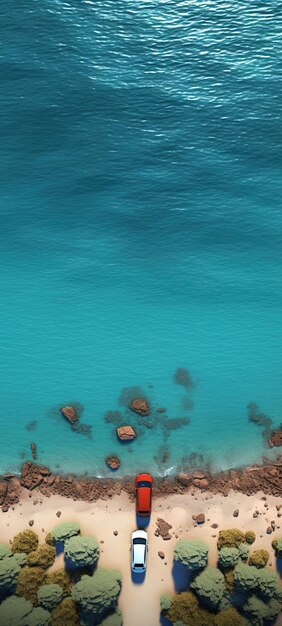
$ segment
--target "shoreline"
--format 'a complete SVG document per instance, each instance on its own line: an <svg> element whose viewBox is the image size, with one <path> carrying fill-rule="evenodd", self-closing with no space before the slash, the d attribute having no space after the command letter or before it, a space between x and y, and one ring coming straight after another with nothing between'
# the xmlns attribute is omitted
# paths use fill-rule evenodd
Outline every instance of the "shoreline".
<svg viewBox="0 0 282 626"><path fill-rule="evenodd" d="M54 473L46 466L38 465L34 462L28 461L23 464L20 476L10 473L0 476L0 506L4 514L27 495L37 493L47 497L58 495L74 500L81 500L87 502L94 502L99 499L107 499L125 492L133 501L135 497L135 476L128 476L120 478L114 476L113 472L109 478L101 478L85 476L65 475ZM256 464L238 469L232 469L215 473L202 470L196 470L184 472L172 476L158 477L154 478L154 497L167 497L173 494L192 494L196 492L205 493L220 494L227 498L230 491L239 492L248 496L252 495L260 491L267 495L282 497L282 455L278 454L275 461L264 458L262 464Z"/></svg>

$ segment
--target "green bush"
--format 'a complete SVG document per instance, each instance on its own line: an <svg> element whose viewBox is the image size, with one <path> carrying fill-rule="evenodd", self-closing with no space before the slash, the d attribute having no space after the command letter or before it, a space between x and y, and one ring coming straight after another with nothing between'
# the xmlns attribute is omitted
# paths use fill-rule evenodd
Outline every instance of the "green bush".
<svg viewBox="0 0 282 626"><path fill-rule="evenodd" d="M24 566L21 570L18 576L17 583L17 594L32 602L33 604L37 604L37 592L39 588L43 583L45 576L45 572L42 568L36 567L32 567Z"/></svg>
<svg viewBox="0 0 282 626"><path fill-rule="evenodd" d="M54 543L64 542L72 537L80 534L80 527L79 523L75 522L66 522L57 525L52 529L51 534L51 538ZM47 539L49 537L46 537L46 541Z"/></svg>
<svg viewBox="0 0 282 626"><path fill-rule="evenodd" d="M220 567L224 569L229 569L235 566L238 562L240 557L240 553L238 549L236 548L223 547L219 552L218 562Z"/></svg>
<svg viewBox="0 0 282 626"><path fill-rule="evenodd" d="M0 591L2 592L14 590L15 585L21 569L21 565L20 565L16 556L8 556L0 560Z"/></svg>
<svg viewBox="0 0 282 626"><path fill-rule="evenodd" d="M280 538L274 539L272 542L272 546L275 552L276 559L277 558L282 558L282 537Z"/></svg>
<svg viewBox="0 0 282 626"><path fill-rule="evenodd" d="M120 573L114 570L108 570L103 568L99 568L94 572L93 576L84 575L79 582L74 585L71 591L72 598L81 608L85 612L89 613L97 619L99 617L102 619L107 611L114 609L121 589L121 577Z"/></svg>
<svg viewBox="0 0 282 626"><path fill-rule="evenodd" d="M250 596L247 601L244 605L243 608L244 613L252 619L255 623L257 625L263 624L263 620L267 617L267 606L261 599L254 595Z"/></svg>
<svg viewBox="0 0 282 626"><path fill-rule="evenodd" d="M64 595L69 595L70 592L72 587L72 582L69 574L64 569L61 569L50 572L47 572L46 575L44 582L46 584L58 584L62 588Z"/></svg>
<svg viewBox="0 0 282 626"><path fill-rule="evenodd" d="M200 600L210 608L215 609L217 608L223 596L225 589L225 581L222 572L215 568L207 567L195 577L190 586L196 593Z"/></svg>
<svg viewBox="0 0 282 626"><path fill-rule="evenodd" d="M56 552L55 548L49 545L39 545L37 550L30 552L27 557L27 564L30 566L37 566L42 567L44 570L53 565L56 556Z"/></svg>
<svg viewBox="0 0 282 626"><path fill-rule="evenodd" d="M51 614L46 610L41 607L36 607L29 613L27 617L27 621L24 624L24 626L47 626L50 624L51 620Z"/></svg>
<svg viewBox="0 0 282 626"><path fill-rule="evenodd" d="M0 560L2 560L4 558L9 557L13 555L13 553L10 548L6 545L4 544L0 544Z"/></svg>
<svg viewBox="0 0 282 626"><path fill-rule="evenodd" d="M52 617L52 626L79 626L79 619L75 602L70 598L66 597L55 607L51 613Z"/></svg>
<svg viewBox="0 0 282 626"><path fill-rule="evenodd" d="M32 551L37 550L39 542L37 534L31 530L25 530L16 535L13 539L12 544L12 552L22 552L27 554Z"/></svg>
<svg viewBox="0 0 282 626"><path fill-rule="evenodd" d="M248 544L244 543L240 544L239 543L238 549L240 558L244 561L247 561L249 555L250 547Z"/></svg>
<svg viewBox="0 0 282 626"><path fill-rule="evenodd" d="M274 597L277 591L278 579L277 575L273 572L267 569L257 570L257 588L262 596L265 598L270 598Z"/></svg>
<svg viewBox="0 0 282 626"><path fill-rule="evenodd" d="M279 614L281 610L281 602L278 600L274 598L270 598L272 599L267 603L267 619L270 620L276 619L276 618Z"/></svg>
<svg viewBox="0 0 282 626"><path fill-rule="evenodd" d="M255 543L254 542L256 538L256 534L253 531L249 530L250 531L246 531L245 536L245 541L249 544Z"/></svg>
<svg viewBox="0 0 282 626"><path fill-rule="evenodd" d="M217 545L219 551L224 547L233 548L238 548L240 544L244 544L246 540L245 538L245 534L241 531L237 529L227 529L225 530L220 530Z"/></svg>
<svg viewBox="0 0 282 626"><path fill-rule="evenodd" d="M161 611L166 611L170 608L172 600L172 596L168 594L163 594L161 597L160 601Z"/></svg>
<svg viewBox="0 0 282 626"><path fill-rule="evenodd" d="M249 559L248 561L249 565L255 566L257 568L261 568L265 567L268 562L269 558L269 552L266 550L262 549L254 551L250 554Z"/></svg>
<svg viewBox="0 0 282 626"><path fill-rule="evenodd" d="M54 608L62 599L63 595L63 591L61 587L57 584L43 584L38 590L37 595L38 599L38 603L46 609L50 610Z"/></svg>
<svg viewBox="0 0 282 626"><path fill-rule="evenodd" d="M26 624L27 618L33 609L32 603L27 601L23 598L20 598L14 595L13 595L3 601L0 605L0 624L4 626L22 626Z"/></svg>
<svg viewBox="0 0 282 626"><path fill-rule="evenodd" d="M193 540L179 540L176 544L174 548L174 559L187 567L192 570L195 570L203 568L207 565L208 560L208 556L209 546L201 541Z"/></svg>
<svg viewBox="0 0 282 626"><path fill-rule="evenodd" d="M215 626L214 615L207 610L200 607L197 597L190 591L172 595L170 608L164 612L165 617L174 625L182 623L188 626L202 626L206 624L210 626Z"/></svg>
<svg viewBox="0 0 282 626"><path fill-rule="evenodd" d="M234 582L236 586L244 592L249 591L253 591L257 587L258 573L257 568L241 562L237 564L234 570Z"/></svg>
<svg viewBox="0 0 282 626"><path fill-rule="evenodd" d="M94 537L88 536L74 536L67 540L66 539L64 550L65 554L65 558L73 565L77 567L95 566L99 557L99 546L98 542Z"/></svg>

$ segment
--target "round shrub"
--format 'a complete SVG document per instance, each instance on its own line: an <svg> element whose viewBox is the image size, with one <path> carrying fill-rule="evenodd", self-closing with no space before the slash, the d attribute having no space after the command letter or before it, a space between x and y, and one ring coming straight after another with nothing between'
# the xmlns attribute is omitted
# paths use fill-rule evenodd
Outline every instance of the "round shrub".
<svg viewBox="0 0 282 626"><path fill-rule="evenodd" d="M179 540L176 544L174 548L174 559L187 567L192 570L195 570L203 568L207 565L208 560L208 556L209 546L201 541L193 540Z"/></svg>
<svg viewBox="0 0 282 626"><path fill-rule="evenodd" d="M3 558L12 556L13 554L11 550L8 546L4 544L0 544L0 560L4 559Z"/></svg>
<svg viewBox="0 0 282 626"><path fill-rule="evenodd" d="M161 597L160 601L161 611L166 611L170 608L172 599L171 595L167 594L163 594Z"/></svg>
<svg viewBox="0 0 282 626"><path fill-rule="evenodd" d="M47 573L44 581L46 585L47 584L57 584L62 588L64 596L65 595L69 595L70 592L72 587L72 582L69 573L67 572L63 569L53 571Z"/></svg>
<svg viewBox="0 0 282 626"><path fill-rule="evenodd" d="M274 598L272 598L267 604L267 619L270 620L270 619L273 620L278 616L281 610L281 602L278 600Z"/></svg>
<svg viewBox="0 0 282 626"><path fill-rule="evenodd" d="M57 525L52 529L51 534L52 542L57 543L64 542L72 537L80 534L80 527L79 523L75 522L66 522Z"/></svg>
<svg viewBox="0 0 282 626"><path fill-rule="evenodd" d="M47 626L50 624L51 620L51 614L46 610L41 607L36 607L29 613L27 617L27 621L24 624L24 626Z"/></svg>
<svg viewBox="0 0 282 626"><path fill-rule="evenodd" d="M220 530L217 545L219 551L224 547L234 548L238 548L240 544L245 543L245 534L241 531L237 529L227 529L225 530Z"/></svg>
<svg viewBox="0 0 282 626"><path fill-rule="evenodd" d="M206 567L203 571L198 574L193 581L190 586L196 593L200 600L210 608L215 609L217 608L223 596L225 589L225 582L223 574L218 569L210 567Z"/></svg>
<svg viewBox="0 0 282 626"><path fill-rule="evenodd" d="M218 562L220 567L224 569L228 569L234 567L238 562L240 557L240 553L238 549L236 548L223 547L220 551L219 553Z"/></svg>
<svg viewBox="0 0 282 626"><path fill-rule="evenodd" d="M14 590L19 573L20 573L21 567L16 557L14 556L9 556L0 560L0 591L3 592Z"/></svg>
<svg viewBox="0 0 282 626"><path fill-rule="evenodd" d="M66 540L64 549L65 557L70 564L76 567L94 566L97 562L99 555L99 546L98 542L94 537L88 536L74 536L67 540Z"/></svg>
<svg viewBox="0 0 282 626"><path fill-rule="evenodd" d="M63 595L63 591L61 587L57 584L43 584L38 590L37 595L38 599L38 603L46 609L50 610L54 608L62 599Z"/></svg>
<svg viewBox="0 0 282 626"><path fill-rule="evenodd" d="M207 610L200 607L197 597L190 591L171 596L171 605L168 611L164 612L165 617L175 626L175 624L184 624L188 626L201 626L206 623L210 626L214 626L214 615Z"/></svg>
<svg viewBox="0 0 282 626"><path fill-rule="evenodd" d="M38 566L44 568L42 569L46 569L51 566L52 566L55 560L56 555L56 551L54 547L49 545L39 545L37 550L30 552L27 557L27 564L30 566Z"/></svg>
<svg viewBox="0 0 282 626"><path fill-rule="evenodd" d="M262 550L257 550L251 553L248 561L249 565L252 565L258 568L262 568L265 567L268 562L269 558L269 553L267 550L261 549Z"/></svg>
<svg viewBox="0 0 282 626"><path fill-rule="evenodd" d="M108 570L103 568L99 568L94 572L93 576L84 575L79 582L74 585L71 591L71 597L85 612L90 613L96 619L100 617L102 619L107 611L115 607L121 588L121 577L120 573L114 570Z"/></svg>
<svg viewBox="0 0 282 626"><path fill-rule="evenodd" d="M250 531L246 531L245 536L245 541L249 544L255 543L254 542L256 538L256 534L253 531L249 530Z"/></svg>
<svg viewBox="0 0 282 626"><path fill-rule="evenodd" d="M274 597L277 591L278 579L277 575L273 572L267 569L257 570L257 587L260 593L263 597L268 599Z"/></svg>
<svg viewBox="0 0 282 626"><path fill-rule="evenodd" d="M3 601L0 605L0 624L4 626L22 626L26 623L28 615L30 614L33 608L32 604L24 599L13 595Z"/></svg>
<svg viewBox="0 0 282 626"><path fill-rule="evenodd" d="M234 570L234 582L236 586L244 592L252 591L257 587L258 572L257 568L241 562L237 564Z"/></svg>
<svg viewBox="0 0 282 626"><path fill-rule="evenodd" d="M32 567L24 566L21 570L18 576L17 583L17 588L16 593L21 596L28 600L34 604L37 604L37 592L39 588L43 583L45 576L45 572L42 568L36 567Z"/></svg>
<svg viewBox="0 0 282 626"><path fill-rule="evenodd" d="M247 602L243 606L243 610L246 615L251 617L252 620L258 625L263 624L263 620L267 617L267 606L261 599L254 595L253 595L248 598Z"/></svg>
<svg viewBox="0 0 282 626"><path fill-rule="evenodd" d="M79 626L79 619L75 602L70 598L66 597L53 609L51 614L52 616L52 626Z"/></svg>
<svg viewBox="0 0 282 626"><path fill-rule="evenodd" d="M274 549L276 558L282 558L282 538L277 538L272 541L272 548Z"/></svg>
<svg viewBox="0 0 282 626"><path fill-rule="evenodd" d="M25 530L16 535L13 539L12 544L12 552L22 552L28 554L28 553L37 549L39 542L37 534L31 530Z"/></svg>

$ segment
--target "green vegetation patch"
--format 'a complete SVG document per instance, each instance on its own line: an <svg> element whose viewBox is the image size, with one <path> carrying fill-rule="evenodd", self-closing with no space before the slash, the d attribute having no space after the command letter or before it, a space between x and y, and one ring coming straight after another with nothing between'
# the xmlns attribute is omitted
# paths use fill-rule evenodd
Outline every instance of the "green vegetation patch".
<svg viewBox="0 0 282 626"><path fill-rule="evenodd" d="M65 557L70 563L76 567L94 566L97 562L99 557L99 546L98 542L95 537L89 536L74 536L65 541Z"/></svg>
<svg viewBox="0 0 282 626"><path fill-rule="evenodd" d="M78 583L74 585L71 591L71 598L86 612L91 613L94 618L100 617L102 618L107 611L115 607L121 588L121 576L119 572L115 570L108 570L103 568L99 568L94 572L93 576L84 575Z"/></svg>
<svg viewBox="0 0 282 626"><path fill-rule="evenodd" d="M59 585L54 583L55 584L43 584L38 590L37 595L38 599L38 603L46 609L50 610L54 608L62 600L63 594L63 590Z"/></svg>
<svg viewBox="0 0 282 626"><path fill-rule="evenodd" d="M51 536L51 540L55 543L64 542L72 537L80 534L80 527L79 523L75 522L67 522L56 525L53 529L50 534ZM46 542L48 543L47 538L46 536Z"/></svg>
<svg viewBox="0 0 282 626"><path fill-rule="evenodd" d="M210 608L215 609L217 608L223 596L225 589L225 580L223 575L221 571L215 568L207 567L197 575L191 584L191 588L195 591L200 600Z"/></svg>
<svg viewBox="0 0 282 626"><path fill-rule="evenodd" d="M203 542L195 540L186 540L184 539L177 542L174 548L174 559L187 567L192 570L195 570L203 568L207 565L208 560L208 556L209 546Z"/></svg>

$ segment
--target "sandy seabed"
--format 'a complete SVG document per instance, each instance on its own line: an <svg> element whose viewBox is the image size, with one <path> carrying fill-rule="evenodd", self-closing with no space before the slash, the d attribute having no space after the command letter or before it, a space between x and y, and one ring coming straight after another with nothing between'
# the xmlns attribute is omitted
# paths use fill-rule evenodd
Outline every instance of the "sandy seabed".
<svg viewBox="0 0 282 626"><path fill-rule="evenodd" d="M281 503L281 499L270 495L266 496L261 492L255 495L249 496L236 492L231 492L228 497L199 492L193 496L189 493L154 499L150 524L147 530L149 535L149 548L147 570L144 582L140 585L132 582L130 566L130 541L131 533L136 527L135 509L133 504L125 493L107 500L99 500L93 503L74 501L60 496L52 495L48 498L41 495L37 504L33 504L35 494L28 496L7 513L0 512L0 541L6 543L18 532L29 527L28 522L34 520L33 529L43 541L47 532L60 522L71 521L79 521L82 533L96 536L101 543L99 565L121 570L123 581L119 602L124 617L123 626L160 626L160 597L162 593L173 593L175 589L172 573L173 563L173 548L178 538L202 539L210 545L209 564L215 566L217 558L217 551L216 547L218 530L226 528L238 528L244 531L253 530L256 534L255 549L266 548L270 553L270 568L275 569L276 565L271 542L274 536L282 534L279 530L281 518L277 517L276 505ZM172 539L167 541L155 536L156 522L159 516L172 525ZM203 512L207 518L203 525L195 525L191 516ZM269 536L265 531L273 519L276 523L278 531ZM51 569L55 569L63 566L63 555L59 555ZM282 626L282 614L276 620L276 626ZM163 561L159 556L157 551L162 551L166 554ZM261 513L257 518L253 518L253 513L256 509ZM234 509L239 509L239 517L233 517ZM216 530L210 526L215 522L220 526ZM60 518L55 514L61 510ZM113 535L116 530L119 535ZM268 508L264 507L267 501Z"/></svg>

